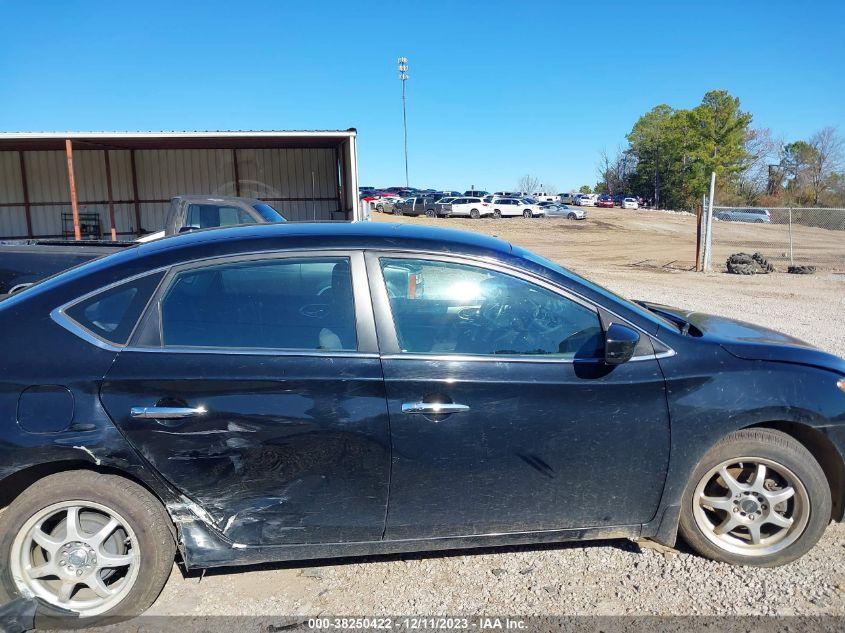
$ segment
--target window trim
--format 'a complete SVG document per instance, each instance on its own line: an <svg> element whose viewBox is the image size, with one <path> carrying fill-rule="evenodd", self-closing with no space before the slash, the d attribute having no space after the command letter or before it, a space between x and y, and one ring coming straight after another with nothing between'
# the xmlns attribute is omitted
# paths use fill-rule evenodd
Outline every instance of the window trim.
<svg viewBox="0 0 845 633"><path fill-rule="evenodd" d="M236 355L312 356L329 357L377 357L378 349L369 290L365 281L366 271L362 252L348 249L336 250L324 250L268 251L205 258L174 265L163 278L138 322L139 324L125 349L136 352L221 354ZM219 347L163 346L161 303L175 276L185 271L238 262L292 259L315 259L332 258L349 258L351 271L356 327L357 350L330 350L285 348L281 349L263 348ZM158 342L144 344L142 340Z"/></svg>

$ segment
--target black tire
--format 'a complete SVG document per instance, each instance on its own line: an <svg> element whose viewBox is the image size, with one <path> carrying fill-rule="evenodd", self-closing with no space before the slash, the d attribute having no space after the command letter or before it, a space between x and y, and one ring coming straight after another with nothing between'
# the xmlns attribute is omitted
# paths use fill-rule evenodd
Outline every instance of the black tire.
<svg viewBox="0 0 845 633"><path fill-rule="evenodd" d="M404 214L403 209L402 209L398 207L394 207L393 210L394 215L397 216L403 216Z"/></svg>
<svg viewBox="0 0 845 633"><path fill-rule="evenodd" d="M497 209L496 208L493 212L493 218L497 219L501 219L501 211Z"/></svg>
<svg viewBox="0 0 845 633"><path fill-rule="evenodd" d="M172 570L176 550L171 520L161 503L149 491L135 483L121 477L82 470L65 472L47 476L28 487L0 515L0 604L20 596L20 591L12 577L10 566L13 543L25 524L36 514L54 504L69 501L77 501L98 504L119 513L127 522L135 533L140 551L139 571L133 585L124 598L107 611L92 617L78 618L68 622L66 618L60 618L62 627L82 627L118 621L139 615L152 605L162 590ZM40 601L36 619L39 628L56 623L56 612Z"/></svg>
<svg viewBox="0 0 845 633"><path fill-rule="evenodd" d="M766 567L775 567L795 560L811 549L822 536L831 518L831 494L829 485L822 469L811 453L801 444L787 434L772 429L754 428L733 432L717 443L701 460L694 470L683 496L680 517L680 532L685 541L701 555L711 559L732 564ZM808 505L806 523L802 521L803 527L794 539L782 549L769 553L754 553L748 550L743 554L730 551L719 546L705 534L695 516L696 490L704 478L717 466L733 459L737 461L759 459L769 462L768 477L776 477L776 466L789 471L797 479L792 485L803 487Z"/></svg>
<svg viewBox="0 0 845 633"><path fill-rule="evenodd" d="M751 264L755 263L754 257L752 255L745 253L736 253L729 256L726 263L741 264Z"/></svg>
<svg viewBox="0 0 845 633"><path fill-rule="evenodd" d="M789 266L786 271L791 274L813 274L817 271L815 266L806 265L808 266Z"/></svg>
<svg viewBox="0 0 845 633"><path fill-rule="evenodd" d="M758 269L756 263L736 263L728 262L726 266L727 272L731 274L748 275L756 274Z"/></svg>
<svg viewBox="0 0 845 633"><path fill-rule="evenodd" d="M567 217L570 220L576 220L577 218L576 214L572 213L569 213Z"/></svg>
<svg viewBox="0 0 845 633"><path fill-rule="evenodd" d="M764 274L774 272L774 267L767 259L763 254L759 252L755 252L752 256L753 260L756 262L760 269L758 272Z"/></svg>
<svg viewBox="0 0 845 633"><path fill-rule="evenodd" d="M431 218L435 218L438 216L437 215L434 209L427 209L425 213L426 217Z"/></svg>
<svg viewBox="0 0 845 633"><path fill-rule="evenodd" d="M471 208L469 217L472 219L479 219L480 217L480 212L476 209L472 209Z"/></svg>
<svg viewBox="0 0 845 633"><path fill-rule="evenodd" d="M529 219L533 217L533 215L531 211L529 210L525 210L523 213L523 217L527 219Z"/></svg>
<svg viewBox="0 0 845 633"><path fill-rule="evenodd" d="M381 204L377 204L375 208L376 208L376 210L380 212L384 212L384 206Z"/></svg>

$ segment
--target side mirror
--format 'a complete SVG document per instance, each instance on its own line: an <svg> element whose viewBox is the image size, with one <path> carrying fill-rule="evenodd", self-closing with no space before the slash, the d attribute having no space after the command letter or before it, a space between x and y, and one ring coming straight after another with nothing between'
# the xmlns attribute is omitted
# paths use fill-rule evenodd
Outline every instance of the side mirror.
<svg viewBox="0 0 845 633"><path fill-rule="evenodd" d="M608 328L605 334L605 363L609 365L616 365L624 363L630 360L633 355L640 338L639 333L629 327L616 323L612 323Z"/></svg>

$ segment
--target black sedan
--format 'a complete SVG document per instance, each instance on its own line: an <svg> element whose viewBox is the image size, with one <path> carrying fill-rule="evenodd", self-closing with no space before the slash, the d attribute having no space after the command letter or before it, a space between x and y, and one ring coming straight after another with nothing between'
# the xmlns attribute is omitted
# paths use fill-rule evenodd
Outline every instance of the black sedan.
<svg viewBox="0 0 845 633"><path fill-rule="evenodd" d="M845 361L771 330L720 318L625 300L526 250L480 235L405 225L359 223L348 225L289 224L207 230L141 245L67 271L0 302L3 349L0 367L0 602L19 595L39 597L42 609L91 619L138 614L155 600L168 577L177 548L188 569L276 561L614 537L647 537L671 546L678 532L703 556L736 564L775 566L798 558L814 545L831 519L842 520L845 491Z"/></svg>

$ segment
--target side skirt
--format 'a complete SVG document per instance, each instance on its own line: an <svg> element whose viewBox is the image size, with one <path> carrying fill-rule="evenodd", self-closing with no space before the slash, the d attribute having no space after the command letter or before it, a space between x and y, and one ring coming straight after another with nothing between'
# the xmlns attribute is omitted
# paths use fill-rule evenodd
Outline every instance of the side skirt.
<svg viewBox="0 0 845 633"><path fill-rule="evenodd" d="M320 544L296 544L273 546L250 546L229 542L199 520L177 522L180 534L180 547L187 569L231 566L264 563L410 553L554 543L585 540L635 538L642 536L642 525L615 526L531 532L478 535L426 539Z"/></svg>

